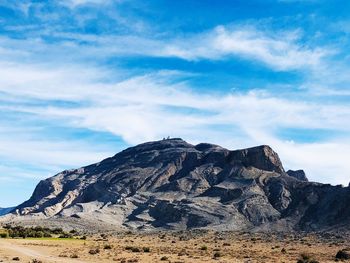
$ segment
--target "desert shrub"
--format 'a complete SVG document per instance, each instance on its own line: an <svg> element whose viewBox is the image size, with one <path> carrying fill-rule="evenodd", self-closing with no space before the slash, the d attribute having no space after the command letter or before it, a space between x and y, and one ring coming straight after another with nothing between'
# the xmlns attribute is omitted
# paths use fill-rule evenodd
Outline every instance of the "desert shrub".
<svg viewBox="0 0 350 263"><path fill-rule="evenodd" d="M15 261L20 261L20 258L18 257L13 257L12 260Z"/></svg>
<svg viewBox="0 0 350 263"><path fill-rule="evenodd" d="M4 233L0 233L0 238L7 238L8 237L8 233L6 232L2 232Z"/></svg>
<svg viewBox="0 0 350 263"><path fill-rule="evenodd" d="M297 262L298 263L320 263L309 255L307 254L302 254L301 253L300 258Z"/></svg>
<svg viewBox="0 0 350 263"><path fill-rule="evenodd" d="M109 250L107 249L112 249L112 246L108 244L105 244L104 247L104 249Z"/></svg>
<svg viewBox="0 0 350 263"><path fill-rule="evenodd" d="M88 239L87 238L86 236L83 236L79 239L84 240Z"/></svg>
<svg viewBox="0 0 350 263"><path fill-rule="evenodd" d="M40 238L44 237L44 233L41 231L36 231L38 232L34 232L36 233L34 234L36 238Z"/></svg>
<svg viewBox="0 0 350 263"><path fill-rule="evenodd" d="M60 234L63 238L63 236L67 237L67 235L71 235L66 233L61 229L59 228L52 229L45 227L38 226L32 227L28 227L16 226L6 225L7 232L9 237L16 238L20 237L24 238L29 237L33 238L52 237L52 235Z"/></svg>
<svg viewBox="0 0 350 263"><path fill-rule="evenodd" d="M63 234L59 235L59 238L72 238L73 236L71 234L67 233L61 233Z"/></svg>
<svg viewBox="0 0 350 263"><path fill-rule="evenodd" d="M62 228L55 228L51 231L55 234L60 234L64 232Z"/></svg>
<svg viewBox="0 0 350 263"><path fill-rule="evenodd" d="M79 256L78 255L74 253L74 254L71 255L70 258L79 258Z"/></svg>
<svg viewBox="0 0 350 263"><path fill-rule="evenodd" d="M215 252L213 256L213 258L217 258L221 257L221 253L219 252Z"/></svg>
<svg viewBox="0 0 350 263"><path fill-rule="evenodd" d="M166 256L164 256L159 259L162 261L164 261L168 260L168 257Z"/></svg>
<svg viewBox="0 0 350 263"><path fill-rule="evenodd" d="M49 238L53 236L49 233L47 232L46 232L44 232L44 237Z"/></svg>
<svg viewBox="0 0 350 263"><path fill-rule="evenodd" d="M231 246L231 244L229 243L223 243L223 246Z"/></svg>
<svg viewBox="0 0 350 263"><path fill-rule="evenodd" d="M335 258L338 259L343 259L347 260L345 259L350 259L350 253L347 251L343 249L344 250L339 250L336 255Z"/></svg>
<svg viewBox="0 0 350 263"><path fill-rule="evenodd" d="M284 248L282 248L281 251L281 253L286 253L286 249Z"/></svg>
<svg viewBox="0 0 350 263"><path fill-rule="evenodd" d="M39 231L43 231L43 228L41 226L37 226L33 228L33 230L39 232Z"/></svg>
<svg viewBox="0 0 350 263"><path fill-rule="evenodd" d="M37 259L34 259L30 262L33 263L44 263L42 261Z"/></svg>
<svg viewBox="0 0 350 263"><path fill-rule="evenodd" d="M208 249L206 245L204 245L199 249L202 250L206 251Z"/></svg>
<svg viewBox="0 0 350 263"><path fill-rule="evenodd" d="M91 249L89 250L89 254L94 255L94 254L98 254L100 252L99 248L95 248L97 249Z"/></svg>
<svg viewBox="0 0 350 263"><path fill-rule="evenodd" d="M148 253L150 252L150 248L148 247L143 247L143 252Z"/></svg>
<svg viewBox="0 0 350 263"><path fill-rule="evenodd" d="M136 247L132 247L131 250L131 251L137 253L142 251L140 249Z"/></svg>

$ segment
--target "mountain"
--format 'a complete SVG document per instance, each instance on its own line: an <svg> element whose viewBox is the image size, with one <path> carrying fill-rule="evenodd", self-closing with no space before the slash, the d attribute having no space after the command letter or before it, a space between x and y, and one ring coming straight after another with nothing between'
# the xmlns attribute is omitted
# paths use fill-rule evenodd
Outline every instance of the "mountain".
<svg viewBox="0 0 350 263"><path fill-rule="evenodd" d="M30 199L17 207L11 215L5 216L2 220L14 221L35 220L46 222L85 226L108 227L112 229L134 228L147 230L156 228L165 229L175 229L206 228L224 230L241 230L245 229L258 230L329 230L350 227L350 187L334 186L308 181L303 170L285 172L278 154L266 145L245 149L231 151L216 145L205 143L192 145L180 139L175 138L141 144L127 149L98 163L77 169L64 171L39 183Z"/></svg>
<svg viewBox="0 0 350 263"><path fill-rule="evenodd" d="M6 215L7 214L11 212L15 207L10 207L8 208L0 208L0 216Z"/></svg>

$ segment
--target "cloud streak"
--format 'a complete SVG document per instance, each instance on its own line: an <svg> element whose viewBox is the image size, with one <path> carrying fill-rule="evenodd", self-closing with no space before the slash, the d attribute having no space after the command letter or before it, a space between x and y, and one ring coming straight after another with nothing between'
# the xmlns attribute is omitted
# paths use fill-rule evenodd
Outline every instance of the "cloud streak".
<svg viewBox="0 0 350 263"><path fill-rule="evenodd" d="M154 19L145 19L139 15L155 14L146 9L138 10L140 3L127 9L129 1L64 0L47 3L28 1L3 1L0 5L14 16L13 20L0 20L3 30L0 34L0 158L0 180L7 182L37 180L65 169L92 163L117 152L127 146L150 140L156 140L167 136L182 137L192 143L211 142L232 149L242 148L260 144L270 144L279 154L287 169L304 168L311 180L347 184L350 166L346 159L349 155L350 109L348 101L350 80L348 74L350 67L342 46L346 39L335 44L320 40L321 33L309 32L299 25L277 27L259 20L246 20L212 23L199 29L183 30L180 26L168 28ZM296 131L297 135L288 136L290 130ZM283 24L284 18L273 22ZM318 132L327 136L316 137ZM181 26L189 27L185 20Z"/></svg>
<svg viewBox="0 0 350 263"><path fill-rule="evenodd" d="M327 129L350 132L350 125L345 123L343 119L350 119L350 109L345 105L323 105L315 103L308 103L275 97L271 94L255 91L218 95L193 91L186 83L177 81L181 73L177 72L162 71L151 74L135 76L125 80L116 82L102 82L94 77L106 75L98 68L80 68L76 65L68 69L47 69L36 66L2 65L2 70L7 70L7 77L0 81L0 91L10 97L24 98L32 103L14 102L0 107L1 111L32 115L47 121L55 121L65 126L86 129L94 131L106 131L122 138L130 145L149 140L156 140L169 135L183 137L191 142L210 141L231 148L248 147L257 144L270 144L285 157L286 162L294 168L306 167L314 180L329 178L328 174L337 166L337 176L332 182L346 182L348 175L345 168L349 168L344 159L347 153L334 150L342 144L339 139L328 143L303 143L284 141L274 136L279 129L299 127L305 129ZM91 162L95 155L98 161L104 154L90 153L83 154L81 146L73 147L76 151L70 151L71 144L62 143L48 144L20 142L25 151L21 150L17 147L18 141L11 138L2 141L0 150L8 156L17 156L18 160L35 162L47 159L54 163L36 163L40 165L58 165ZM311 156L321 150L323 155L317 155L320 161ZM328 158L335 161L330 163L324 162ZM55 105L52 101L66 102ZM215 127L226 127L221 130ZM21 75L21 79L14 78ZM71 152L67 156L64 152ZM75 69L73 74L71 68Z"/></svg>
<svg viewBox="0 0 350 263"><path fill-rule="evenodd" d="M304 44L299 43L300 34L295 31L284 31L272 32L260 30L253 26L228 27L219 26L209 31L196 34L192 34L181 37L154 37L139 35L97 35L63 32L55 32L45 31L41 33L36 32L35 38L30 38L25 41L16 41L12 39L3 39L3 44L10 46L18 46L21 50L25 50L29 53L34 44L37 50L49 50L51 54L59 53L64 56L68 56L73 53L77 57L87 57L103 58L113 56L147 56L151 57L176 58L188 61L209 60L226 60L236 57L257 63L258 62L274 70L280 71L318 69L324 61L323 60L334 52L325 47L309 47ZM53 46L43 40L47 34L59 41Z"/></svg>

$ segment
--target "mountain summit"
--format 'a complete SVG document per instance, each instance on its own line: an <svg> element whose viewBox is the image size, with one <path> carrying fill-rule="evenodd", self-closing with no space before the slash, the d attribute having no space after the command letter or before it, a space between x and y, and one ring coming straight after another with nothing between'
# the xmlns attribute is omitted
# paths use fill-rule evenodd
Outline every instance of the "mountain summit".
<svg viewBox="0 0 350 263"><path fill-rule="evenodd" d="M30 199L14 209L11 215L6 216L8 220L42 220L46 222L66 222L81 224L85 222L96 223L115 229L129 228L146 229L176 229L205 228L225 230L260 229L293 230L321 230L350 225L350 191L348 187L334 186L309 182L302 170L285 172L279 157L269 146L264 145L246 149L231 151L216 145L205 143L192 145L179 138L175 138L141 144L127 149L98 163L77 169L64 171L39 183Z"/></svg>

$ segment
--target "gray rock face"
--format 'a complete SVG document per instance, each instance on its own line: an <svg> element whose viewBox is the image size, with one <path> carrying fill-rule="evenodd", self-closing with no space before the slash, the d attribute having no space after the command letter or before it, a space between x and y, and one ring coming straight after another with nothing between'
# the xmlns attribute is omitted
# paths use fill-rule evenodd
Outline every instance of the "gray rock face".
<svg viewBox="0 0 350 263"><path fill-rule="evenodd" d="M271 229L277 228L312 230L326 229L350 223L350 212L347 208L350 204L350 189L308 182L300 172L285 172L278 155L268 146L260 146L247 149L231 151L215 145L205 143L192 145L180 139L168 139L160 141L145 143L125 150L96 164L73 170L64 171L39 183L30 199L17 207L13 216L18 218L30 216L47 220L70 218L77 220L103 222L118 228L126 228L151 229L155 228L172 229L207 228L225 230L236 230L267 227Z"/></svg>
<svg viewBox="0 0 350 263"><path fill-rule="evenodd" d="M302 170L298 170L294 171L292 170L288 170L287 173L288 175L293 177L299 180L308 182L308 178L306 176L305 172Z"/></svg>

